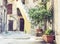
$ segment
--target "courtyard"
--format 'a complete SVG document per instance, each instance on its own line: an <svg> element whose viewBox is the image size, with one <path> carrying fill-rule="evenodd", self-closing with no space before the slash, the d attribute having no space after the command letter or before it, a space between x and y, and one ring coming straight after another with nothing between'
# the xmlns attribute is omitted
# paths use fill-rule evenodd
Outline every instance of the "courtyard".
<svg viewBox="0 0 60 44"><path fill-rule="evenodd" d="M3 0L1 1L0 2L0 44L60 44L60 38L59 40L60 36L60 29L59 31L60 27L60 11L59 13L60 9L59 10L60 6L59 4L60 2L59 0L58 1L56 0Z"/></svg>
<svg viewBox="0 0 60 44"><path fill-rule="evenodd" d="M38 37L27 34L23 33L25 32L21 32L15 31L17 32L10 32L12 31L6 33L6 32L1 33L0 36L0 44L55 44L53 43L49 43L43 42L45 41L41 38L43 37Z"/></svg>

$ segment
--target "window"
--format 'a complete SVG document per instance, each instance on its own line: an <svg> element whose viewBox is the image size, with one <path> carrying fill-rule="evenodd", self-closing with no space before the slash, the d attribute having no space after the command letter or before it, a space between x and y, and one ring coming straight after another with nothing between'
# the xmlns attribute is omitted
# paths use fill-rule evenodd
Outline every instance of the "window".
<svg viewBox="0 0 60 44"><path fill-rule="evenodd" d="M18 7L17 10L17 14L18 16L22 16L21 12L20 11Z"/></svg>
<svg viewBox="0 0 60 44"><path fill-rule="evenodd" d="M7 7L7 14L12 14L12 4L8 4Z"/></svg>

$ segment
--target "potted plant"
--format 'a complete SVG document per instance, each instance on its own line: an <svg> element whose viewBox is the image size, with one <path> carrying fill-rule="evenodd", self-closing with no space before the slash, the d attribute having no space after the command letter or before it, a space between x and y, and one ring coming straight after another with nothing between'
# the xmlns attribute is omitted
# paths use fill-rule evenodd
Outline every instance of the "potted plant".
<svg viewBox="0 0 60 44"><path fill-rule="evenodd" d="M35 26L36 25L36 27L39 27L36 29L37 33L39 33L42 32L42 22L44 24L45 21L45 16L46 18L49 16L50 16L50 11L49 10L44 9L44 7L40 7L40 8L32 8L29 10L29 15L32 23ZM38 35L40 35L38 34ZM41 31L40 30L41 30ZM40 31L40 32L39 32Z"/></svg>
<svg viewBox="0 0 60 44"><path fill-rule="evenodd" d="M29 10L29 14L31 21L35 27L35 25L39 28L36 29L37 33L41 33L39 31L41 30L42 32L42 28L41 27L43 26L39 26L39 24L42 25L42 21L44 25L44 29L48 28L47 27L47 22L50 18L52 14L51 15L51 11L47 9L47 4L48 0L44 0L46 1L42 4L38 4L41 3L40 1L34 8L30 8Z"/></svg>
<svg viewBox="0 0 60 44"><path fill-rule="evenodd" d="M36 36L40 36L42 32L42 30L41 27L43 27L41 25L42 24L42 19L43 19L43 17L40 10L39 10L39 8L31 8L31 9L29 9L29 15L31 20L31 24L34 25L36 27L35 29L36 29ZM40 9L41 9L41 8Z"/></svg>
<svg viewBox="0 0 60 44"><path fill-rule="evenodd" d="M49 29L47 29L44 34L43 37L44 41L49 43L53 42L54 39L53 30Z"/></svg>

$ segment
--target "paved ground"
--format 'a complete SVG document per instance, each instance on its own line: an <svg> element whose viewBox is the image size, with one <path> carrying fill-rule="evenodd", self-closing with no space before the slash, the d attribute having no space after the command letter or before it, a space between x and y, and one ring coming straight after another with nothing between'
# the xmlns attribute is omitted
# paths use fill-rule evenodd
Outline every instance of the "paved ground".
<svg viewBox="0 0 60 44"><path fill-rule="evenodd" d="M45 44L43 42L39 40L27 39L1 39L0 37L0 44Z"/></svg>
<svg viewBox="0 0 60 44"><path fill-rule="evenodd" d="M0 38L0 44L55 44L53 43L47 43L45 42L41 39L38 40L37 38L33 39L33 37L29 39L21 39L17 38L16 40L16 38L14 39L9 38L11 39L7 38L9 39Z"/></svg>
<svg viewBox="0 0 60 44"><path fill-rule="evenodd" d="M23 33L17 32L10 32L6 34L4 33L0 34L0 44L55 44L53 43L45 43L43 39L41 38L43 37L37 37L29 35Z"/></svg>

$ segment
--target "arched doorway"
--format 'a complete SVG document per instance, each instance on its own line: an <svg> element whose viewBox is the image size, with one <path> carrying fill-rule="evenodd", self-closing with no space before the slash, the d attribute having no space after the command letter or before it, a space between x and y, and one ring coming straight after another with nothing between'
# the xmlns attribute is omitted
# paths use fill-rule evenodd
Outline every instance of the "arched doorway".
<svg viewBox="0 0 60 44"><path fill-rule="evenodd" d="M17 16L22 16L21 12L19 8L17 8Z"/></svg>
<svg viewBox="0 0 60 44"><path fill-rule="evenodd" d="M20 18L20 31L24 31L24 19L22 18Z"/></svg>

